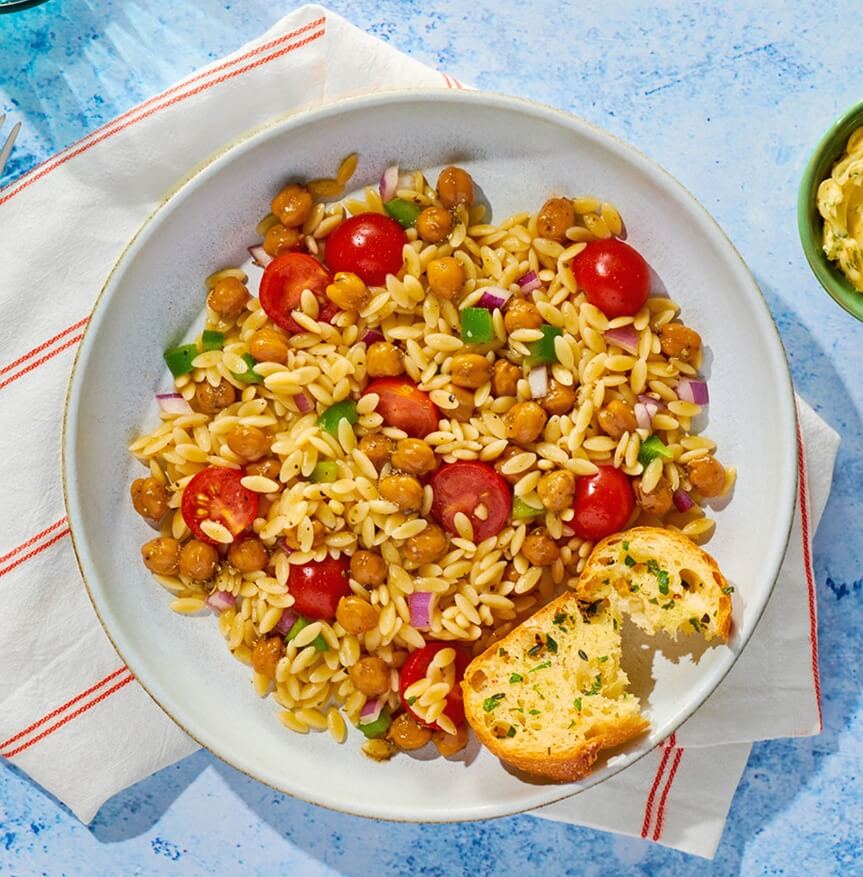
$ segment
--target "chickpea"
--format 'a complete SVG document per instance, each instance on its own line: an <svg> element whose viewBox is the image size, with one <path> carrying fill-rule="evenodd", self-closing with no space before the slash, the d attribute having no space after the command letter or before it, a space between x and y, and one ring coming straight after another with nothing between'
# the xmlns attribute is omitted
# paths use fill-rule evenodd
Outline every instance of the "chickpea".
<svg viewBox="0 0 863 877"><path fill-rule="evenodd" d="M439 207L428 207L421 212L416 222L417 233L422 240L431 243L437 243L443 240L451 233L453 226L453 216L446 210Z"/></svg>
<svg viewBox="0 0 863 877"><path fill-rule="evenodd" d="M450 166L442 169L437 182L437 194L444 207L451 209L461 204L471 206L474 202L474 190L473 181L469 173L460 167Z"/></svg>
<svg viewBox="0 0 863 877"><path fill-rule="evenodd" d="M350 574L357 582L364 586L379 586L385 582L387 574L387 565L378 553L365 550L357 550L352 556L350 562Z"/></svg>
<svg viewBox="0 0 863 877"><path fill-rule="evenodd" d="M559 557L559 548L545 531L534 531L525 538L521 551L524 556L532 565L542 567L552 565Z"/></svg>
<svg viewBox="0 0 863 877"><path fill-rule="evenodd" d="M475 397L473 391L466 388L450 385L447 391L457 400L458 406L454 409L446 409L443 416L462 422L466 422L472 417L475 407L474 401Z"/></svg>
<svg viewBox="0 0 863 877"><path fill-rule="evenodd" d="M523 328L538 329L543 323L543 319L534 303L524 298L512 298L509 303L504 315L504 325L507 332L511 333Z"/></svg>
<svg viewBox="0 0 863 877"><path fill-rule="evenodd" d="M377 657L368 656L361 659L349 669L349 675L356 689L370 697L378 696L388 691L390 686L390 673L388 665L381 659Z"/></svg>
<svg viewBox="0 0 863 877"><path fill-rule="evenodd" d="M498 458L494 461L494 467L501 476L512 485L516 484L525 473L521 472L517 474L507 474L501 471L504 464L514 456L523 452L522 448L515 445L508 445Z"/></svg>
<svg viewBox="0 0 863 877"><path fill-rule="evenodd" d="M282 331L274 328L264 327L253 334L249 344L250 354L259 362L272 362L283 364L287 362L289 350L286 337Z"/></svg>
<svg viewBox="0 0 863 877"><path fill-rule="evenodd" d="M518 402L504 415L504 423L507 437L519 443L527 443L536 441L541 435L547 420L547 415L540 405L533 401Z"/></svg>
<svg viewBox="0 0 863 877"><path fill-rule="evenodd" d="M617 399L612 401L598 413L598 420L600 428L613 439L617 440L626 432L633 432L637 427L637 421L633 409L628 403Z"/></svg>
<svg viewBox="0 0 863 877"><path fill-rule="evenodd" d="M254 671L271 679L275 678L277 665L284 653L284 646L283 637L276 635L260 637L253 647L251 658L252 667Z"/></svg>
<svg viewBox="0 0 863 877"><path fill-rule="evenodd" d="M405 558L416 565L421 565L439 560L447 552L447 539L443 531L439 526L430 524L421 533L406 540L402 547Z"/></svg>
<svg viewBox="0 0 863 877"><path fill-rule="evenodd" d="M194 539L184 544L180 552L179 563L179 573L187 578L197 581L209 581L215 574L219 558L217 549L212 545Z"/></svg>
<svg viewBox="0 0 863 877"><path fill-rule="evenodd" d="M316 519L312 521L313 533L313 547L319 547L323 544L325 537L325 530L324 525ZM300 550L300 545L297 534L296 528L286 531L283 538L288 548L292 550Z"/></svg>
<svg viewBox="0 0 863 877"><path fill-rule="evenodd" d="M176 539L160 537L149 541L142 546L141 551L144 563L147 568L156 574L169 576L177 574L180 557L180 544Z"/></svg>
<svg viewBox="0 0 863 877"><path fill-rule="evenodd" d="M369 377L387 377L401 375L404 371L403 361L399 350L392 344L385 341L372 343L367 351L366 362L366 369Z"/></svg>
<svg viewBox="0 0 863 877"><path fill-rule="evenodd" d="M407 438L399 441L391 460L393 467L413 475L420 476L427 475L437 467L437 459L431 446L421 439Z"/></svg>
<svg viewBox="0 0 863 877"><path fill-rule="evenodd" d="M379 472L385 464L389 462L391 456L395 448L395 442L387 436L376 434L371 434L361 437L359 443L359 448L369 459Z"/></svg>
<svg viewBox="0 0 863 877"><path fill-rule="evenodd" d="M689 362L693 360L700 350L702 342L699 334L690 328L679 323L669 323L662 327L659 334L662 353L668 357L672 357L685 362Z"/></svg>
<svg viewBox="0 0 863 877"><path fill-rule="evenodd" d="M345 311L360 311L368 304L371 298L371 293L362 279L352 272L336 272L333 283L326 287L326 295L336 306Z"/></svg>
<svg viewBox="0 0 863 877"><path fill-rule="evenodd" d="M641 478L633 480L633 486L636 502L646 512L662 517L670 511L673 505L673 495L670 484L663 475L650 493L643 492Z"/></svg>
<svg viewBox="0 0 863 877"><path fill-rule="evenodd" d="M453 357L451 365L451 380L457 386L466 388L477 389L490 380L491 372L491 366L486 358L478 354L460 354Z"/></svg>
<svg viewBox="0 0 863 877"><path fill-rule="evenodd" d="M269 553L259 538L251 537L232 543L228 551L227 558L229 562L238 572L243 573L253 572L265 569L269 562Z"/></svg>
<svg viewBox="0 0 863 877"><path fill-rule="evenodd" d="M464 286L466 278L465 269L456 257L448 256L432 260L428 265L426 271L429 288L434 294L443 299L450 300L460 294Z"/></svg>
<svg viewBox="0 0 863 877"><path fill-rule="evenodd" d="M209 293L207 299L209 307L225 320L235 320L243 311L249 298L247 287L235 277L226 277L218 281Z"/></svg>
<svg viewBox="0 0 863 877"><path fill-rule="evenodd" d="M379 491L382 498L398 505L401 510L408 511L419 510L422 504L423 488L419 481L415 477L407 475L393 475L382 479L379 486Z"/></svg>
<svg viewBox="0 0 863 877"><path fill-rule="evenodd" d="M348 634L358 635L373 629L378 625L379 611L367 601L358 596L353 595L346 597L342 597L337 605L336 619Z"/></svg>
<svg viewBox="0 0 863 877"><path fill-rule="evenodd" d="M236 427L227 434L226 440L229 447L234 453L246 460L253 462L261 459L269 451L270 439L260 428L240 425Z"/></svg>
<svg viewBox="0 0 863 877"><path fill-rule="evenodd" d="M538 494L545 508L550 511L562 511L572 506L574 498L575 486L574 476L568 470L557 470L547 473L540 478L537 489Z"/></svg>
<svg viewBox="0 0 863 877"><path fill-rule="evenodd" d="M704 497L716 497L722 493L725 485L726 473L721 463L712 456L706 456L690 461L687 465L687 469L692 486Z"/></svg>
<svg viewBox="0 0 863 877"><path fill-rule="evenodd" d="M216 414L236 401L236 390L230 383L223 379L215 388L207 380L196 386L194 401L197 408L201 413L210 414Z"/></svg>
<svg viewBox="0 0 863 877"><path fill-rule="evenodd" d="M153 477L135 479L132 483L130 490L133 506L136 512L144 518L157 524L162 520L168 510L169 495L165 485Z"/></svg>
<svg viewBox="0 0 863 877"><path fill-rule="evenodd" d="M521 376L522 372L519 367L505 359L499 359L495 361L492 373L491 389L493 395L497 397L506 396L515 396L517 392L517 383Z"/></svg>
<svg viewBox="0 0 863 877"><path fill-rule="evenodd" d="M268 457L252 463L245 467L246 474L255 476L259 475L278 482L281 469L281 461L275 457ZM261 496L259 502L263 501L265 497Z"/></svg>
<svg viewBox="0 0 863 877"><path fill-rule="evenodd" d="M564 385L552 378L548 384L548 390L546 396L540 400L540 404L549 415L561 415L569 413L575 405L576 401L576 395L575 391L572 387Z"/></svg>
<svg viewBox="0 0 863 877"><path fill-rule="evenodd" d="M270 256L274 257L297 246L301 238L299 230L295 228L289 228L279 223L270 227L265 234L262 245L265 252Z"/></svg>
<svg viewBox="0 0 863 877"><path fill-rule="evenodd" d="M404 751L411 751L421 748L427 744L431 738L432 734L431 730L421 725L409 714L405 712L396 717L390 726L387 737L400 749Z"/></svg>
<svg viewBox="0 0 863 877"><path fill-rule="evenodd" d="M308 217L312 209L313 201L311 194L304 186L296 184L289 184L279 191L271 203L271 210L278 217L284 226L293 227L301 226Z"/></svg>
<svg viewBox="0 0 863 877"><path fill-rule="evenodd" d="M561 242L566 240L566 230L575 224L575 213L573 205L568 198L549 198L540 209L537 219L537 231L541 237Z"/></svg>
<svg viewBox="0 0 863 877"><path fill-rule="evenodd" d="M454 755L466 747L468 739L468 731L466 725L462 725L457 728L457 733L453 735L440 731L433 732L432 739L434 744L442 757L447 757Z"/></svg>

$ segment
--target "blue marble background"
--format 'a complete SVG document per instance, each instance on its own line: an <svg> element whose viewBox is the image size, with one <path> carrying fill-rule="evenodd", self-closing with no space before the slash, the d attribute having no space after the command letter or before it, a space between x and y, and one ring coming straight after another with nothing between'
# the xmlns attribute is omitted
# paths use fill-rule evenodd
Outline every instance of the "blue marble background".
<svg viewBox="0 0 863 877"><path fill-rule="evenodd" d="M808 271L798 245L795 223L795 192L808 152L835 115L863 96L863 19L858 2L815 4L801 0L745 0L741 2L606 0L602 3L500 0L332 0L329 7L396 47L478 86L538 99L571 110L634 143L669 169L703 202L733 238L756 275L781 329L798 388L843 436L831 501L815 545L825 729L821 737L757 744L734 801L719 853L712 863L643 842L522 816L476 825L419 826L369 822L317 809L273 792L201 752L108 801L91 827L84 826L13 767L0 767L0 875L200 875L216 873L398 877L402 875L690 875L863 875L863 707L860 660L863 649L863 456L860 326L827 298ZM272 0L180 0L152 4L131 0L52 0L44 6L0 18L0 110L25 123L3 184L118 113L260 33L298 3ZM741 428L770 429L770 424L741 424Z"/></svg>

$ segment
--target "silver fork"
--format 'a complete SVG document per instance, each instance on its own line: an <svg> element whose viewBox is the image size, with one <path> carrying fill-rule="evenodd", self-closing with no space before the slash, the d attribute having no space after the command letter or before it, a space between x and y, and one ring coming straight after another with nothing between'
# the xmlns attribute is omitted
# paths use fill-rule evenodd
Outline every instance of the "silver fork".
<svg viewBox="0 0 863 877"><path fill-rule="evenodd" d="M5 142L0 150L0 177L1 177L17 136L21 127L21 123L19 120L13 127ZM0 114L0 131L2 129L6 119L6 114Z"/></svg>

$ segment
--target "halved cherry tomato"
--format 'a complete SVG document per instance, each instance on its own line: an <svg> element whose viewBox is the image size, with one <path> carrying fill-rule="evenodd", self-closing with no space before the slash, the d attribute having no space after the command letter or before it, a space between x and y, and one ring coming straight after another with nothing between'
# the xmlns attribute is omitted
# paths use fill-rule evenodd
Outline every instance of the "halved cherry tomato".
<svg viewBox="0 0 863 877"><path fill-rule="evenodd" d="M599 309L609 318L634 315L642 308L650 293L650 275L647 263L637 250L615 238L591 241L573 260L572 267L578 286L585 291L588 301Z"/></svg>
<svg viewBox="0 0 863 877"><path fill-rule="evenodd" d="M300 309L302 292L307 289L314 293L319 303L318 321L330 322L339 309L326 297L325 289L332 281L332 276L325 266L308 254L288 252L280 255L267 265L259 286L259 297L262 308L275 324L286 331L295 333L307 331L292 318L291 311Z"/></svg>
<svg viewBox="0 0 863 877"><path fill-rule="evenodd" d="M208 520L224 525L235 538L250 526L258 513L259 495L240 484L245 472L221 467L210 467L195 474L185 487L181 503L181 513L186 524L198 540L211 544L218 544L201 530L201 524Z"/></svg>
<svg viewBox="0 0 863 877"><path fill-rule="evenodd" d="M288 581L288 591L294 598L293 610L308 618L330 620L335 619L337 606L341 598L351 594L348 578L349 572L349 559L342 555L337 558L327 557L321 561L313 561L300 565L291 565Z"/></svg>
<svg viewBox="0 0 863 877"><path fill-rule="evenodd" d="M422 438L437 429L440 412L427 393L421 390L409 379L397 377L375 379L368 385L363 394L374 393L381 397L376 410L383 418L386 424L403 430L412 438Z"/></svg>
<svg viewBox="0 0 863 877"><path fill-rule="evenodd" d="M474 533L474 541L478 543L502 530L509 518L512 502L511 488L504 478L489 465L478 461L460 461L442 465L432 476L429 482L434 492L430 515L452 534L458 533L453 521L456 514L461 511L470 519ZM484 504L486 512L484 519L476 515L476 508Z"/></svg>
<svg viewBox="0 0 863 877"><path fill-rule="evenodd" d="M573 507L575 514L570 524L576 535L583 539L599 540L619 531L625 526L631 515L634 507L634 495L629 477L618 469L611 466L600 466L597 474L577 478Z"/></svg>
<svg viewBox="0 0 863 877"><path fill-rule="evenodd" d="M369 285L384 285L387 274L397 274L403 263L403 248L408 239L401 225L390 217L375 213L363 213L349 218L340 224L326 239L326 262L334 272L353 272Z"/></svg>
<svg viewBox="0 0 863 877"><path fill-rule="evenodd" d="M416 650L410 654L401 669L399 679L400 695L404 709L422 724L425 724L409 705L404 692L415 682L424 677L435 655L444 648L451 647L455 649L455 685L447 696L446 705L443 712L458 728L465 720L462 690L460 684L466 668L470 662L470 657L465 649L452 643L438 642L429 642L422 648ZM426 725L436 730L442 730L436 722Z"/></svg>

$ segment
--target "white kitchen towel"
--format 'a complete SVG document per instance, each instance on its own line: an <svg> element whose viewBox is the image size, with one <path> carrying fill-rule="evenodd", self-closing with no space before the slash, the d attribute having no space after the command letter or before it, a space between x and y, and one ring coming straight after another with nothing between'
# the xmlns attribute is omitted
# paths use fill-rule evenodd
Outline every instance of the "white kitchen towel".
<svg viewBox="0 0 863 877"><path fill-rule="evenodd" d="M0 191L1 307L17 317L0 324L0 510L0 754L47 788L86 822L112 794L193 751L195 746L149 699L117 656L93 614L75 564L64 514L59 468L60 424L69 369L96 295L123 246L162 199L192 169L206 162L217 146L276 116L352 94L409 86L461 88L459 81L415 62L319 6L306 6L283 19L262 37L113 120ZM810 506L804 489L788 558L765 617L738 665L755 653L751 669L730 675L704 708L678 731L666 745L597 789L542 811L540 815L655 839L706 856L713 852L752 740L819 731L814 593L809 555L811 535L827 496L838 437L802 403L801 422L810 459L813 498ZM717 762L724 764L721 781L713 776ZM734 706L747 702L745 721Z"/></svg>

